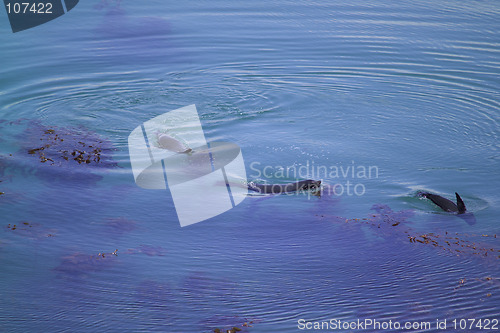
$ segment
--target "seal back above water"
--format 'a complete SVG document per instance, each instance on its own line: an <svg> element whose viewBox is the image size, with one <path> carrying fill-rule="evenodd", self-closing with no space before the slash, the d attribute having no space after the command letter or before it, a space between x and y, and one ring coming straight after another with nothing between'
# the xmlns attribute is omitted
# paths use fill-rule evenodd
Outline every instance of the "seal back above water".
<svg viewBox="0 0 500 333"><path fill-rule="evenodd" d="M264 194L277 194L315 189L319 189L321 185L321 181L311 180L303 180L292 183L286 184L258 184L252 183L248 184L248 189L257 192Z"/></svg>

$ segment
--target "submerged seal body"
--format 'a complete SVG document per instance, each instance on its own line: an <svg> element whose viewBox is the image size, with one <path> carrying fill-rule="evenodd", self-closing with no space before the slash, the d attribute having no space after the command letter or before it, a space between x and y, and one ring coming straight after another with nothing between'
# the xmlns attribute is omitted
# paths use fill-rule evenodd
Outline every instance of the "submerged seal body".
<svg viewBox="0 0 500 333"><path fill-rule="evenodd" d="M422 197L430 199L432 202L445 211L450 212L454 212L458 214L462 214L466 212L466 208L463 201L457 192L455 192L457 202L456 204L450 200L443 197L439 195L426 192L420 192L418 195Z"/></svg>
<svg viewBox="0 0 500 333"><path fill-rule="evenodd" d="M319 189L321 185L321 181L309 180L304 180L296 182L287 184L256 184L252 183L248 184L248 189L261 193L266 194L278 194L290 192L300 191L314 189Z"/></svg>

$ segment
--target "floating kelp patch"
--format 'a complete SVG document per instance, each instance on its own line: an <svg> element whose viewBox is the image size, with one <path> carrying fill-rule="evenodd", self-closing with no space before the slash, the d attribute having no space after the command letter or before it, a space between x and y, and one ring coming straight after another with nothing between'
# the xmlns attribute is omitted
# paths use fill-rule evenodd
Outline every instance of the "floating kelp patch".
<svg viewBox="0 0 500 333"><path fill-rule="evenodd" d="M99 271L107 267L113 262L117 255L118 250L109 253L101 252L97 254L93 255L84 254L80 253L76 253L63 257L61 264L53 269L58 273L62 274L69 277L83 277L90 273Z"/></svg>
<svg viewBox="0 0 500 333"><path fill-rule="evenodd" d="M24 130L15 136L16 142L21 147L14 155L14 160L10 161L8 167L26 175L34 175L51 183L61 182L68 186L72 182L79 186L94 183L102 179L102 172L119 166L112 156L115 149L111 142L96 133L81 127L66 127L46 126L37 121L31 120L23 124Z"/></svg>
<svg viewBox="0 0 500 333"><path fill-rule="evenodd" d="M217 328L212 331L215 333L234 333L242 331L242 329L238 327L235 326L229 329L221 329Z"/></svg>
<svg viewBox="0 0 500 333"><path fill-rule="evenodd" d="M14 233L14 234L29 238L36 239L40 239L50 237L55 237L55 229L48 229L43 227L38 223L33 223L25 221L17 224L8 224L5 228L9 231Z"/></svg>
<svg viewBox="0 0 500 333"><path fill-rule="evenodd" d="M66 164L73 165L77 165L112 166L116 166L116 163L111 160L111 155L112 145L96 134L80 129L70 128L48 127L35 123L28 127L23 137L26 138L25 143L28 147L26 151L29 155L33 155L42 163L47 163L51 165L62 165Z"/></svg>
<svg viewBox="0 0 500 333"><path fill-rule="evenodd" d="M486 244L469 240L472 238L482 237L491 238L497 238L496 234L492 235L477 235L453 233L452 235L446 231L444 235L434 233L416 234L410 235L408 232L408 238L411 243L429 244L435 247L438 247L454 254L467 253L486 257L489 255L500 259L500 250Z"/></svg>
<svg viewBox="0 0 500 333"><path fill-rule="evenodd" d="M485 238L496 238L496 235L479 235L454 233L452 234L445 231L444 234L435 232L421 233L414 230L406 225L401 225L399 235L405 235L409 242L413 244L418 244L429 245L446 251L456 255L463 254L476 255L486 257L489 255L500 259L500 250L497 249L490 245L487 245L479 241L478 237ZM411 216L411 211L407 211L393 212L387 205L375 205L371 208L376 210L378 214L372 215L372 218L365 220L370 224L379 228L386 226L397 227L401 224L407 222L407 218ZM473 239L477 239L474 243Z"/></svg>
<svg viewBox="0 0 500 333"><path fill-rule="evenodd" d="M471 288L475 288L479 285L483 290L481 298L485 299L490 297L496 293L498 293L500 288L500 279L489 276L478 278L460 278L457 284L453 290L458 293L462 289Z"/></svg>
<svg viewBox="0 0 500 333"><path fill-rule="evenodd" d="M408 218L414 215L410 209L396 212L386 205L378 204L371 208L376 212L365 218L344 219L340 217L334 217L323 215L316 215L322 218L326 218L333 222L342 223L342 222L368 226L375 230L379 235L384 235L395 241L401 241L405 240L411 244L415 244L428 245L448 252L454 255L471 255L491 258L500 259L500 251L498 245L494 246L484 241L492 241L497 238L496 234L491 235L483 234L479 235L473 234L448 233L448 232L441 233L435 232L424 233L416 231L408 226Z"/></svg>
<svg viewBox="0 0 500 333"><path fill-rule="evenodd" d="M253 327L257 320L245 318L238 316L214 316L202 322L201 324L204 330L215 333L239 333L237 332L245 333L250 332L250 328Z"/></svg>

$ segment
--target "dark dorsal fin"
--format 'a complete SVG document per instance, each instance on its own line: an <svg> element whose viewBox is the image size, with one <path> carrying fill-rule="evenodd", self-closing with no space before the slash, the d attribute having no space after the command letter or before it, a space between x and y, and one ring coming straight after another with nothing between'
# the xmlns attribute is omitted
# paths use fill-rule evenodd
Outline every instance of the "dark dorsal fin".
<svg viewBox="0 0 500 333"><path fill-rule="evenodd" d="M465 205L463 201L457 192L455 192L457 202L458 214L460 214L465 213L466 209Z"/></svg>

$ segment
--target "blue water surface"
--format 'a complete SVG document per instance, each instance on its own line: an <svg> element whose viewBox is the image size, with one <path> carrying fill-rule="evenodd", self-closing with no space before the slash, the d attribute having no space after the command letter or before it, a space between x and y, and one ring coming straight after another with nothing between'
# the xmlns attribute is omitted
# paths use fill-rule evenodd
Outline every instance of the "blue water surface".
<svg viewBox="0 0 500 333"><path fill-rule="evenodd" d="M453 319L500 320L500 223L500 153L500 7L497 1L193 1L91 1L81 1L72 11L53 21L19 33L11 33L6 12L0 9L0 41L2 56L0 75L0 332L206 332L237 327L247 332L301 332L297 321L360 320L432 322L432 327L412 330L434 332L436 319L446 320L450 331ZM208 141L232 141L241 147L249 181L283 183L306 178L321 179L326 187L344 188L343 193L264 196L250 195L236 208L206 221L181 229L169 191L144 190L135 185L126 142L131 131L154 116L195 103ZM50 128L67 138L67 143L77 145L79 140L103 140L103 162L97 166L42 163L36 154L29 154ZM416 196L418 191L431 191L452 199L457 191L476 220L473 224ZM320 173L321 169L373 168L373 175ZM436 243L415 242L428 234Z"/></svg>

